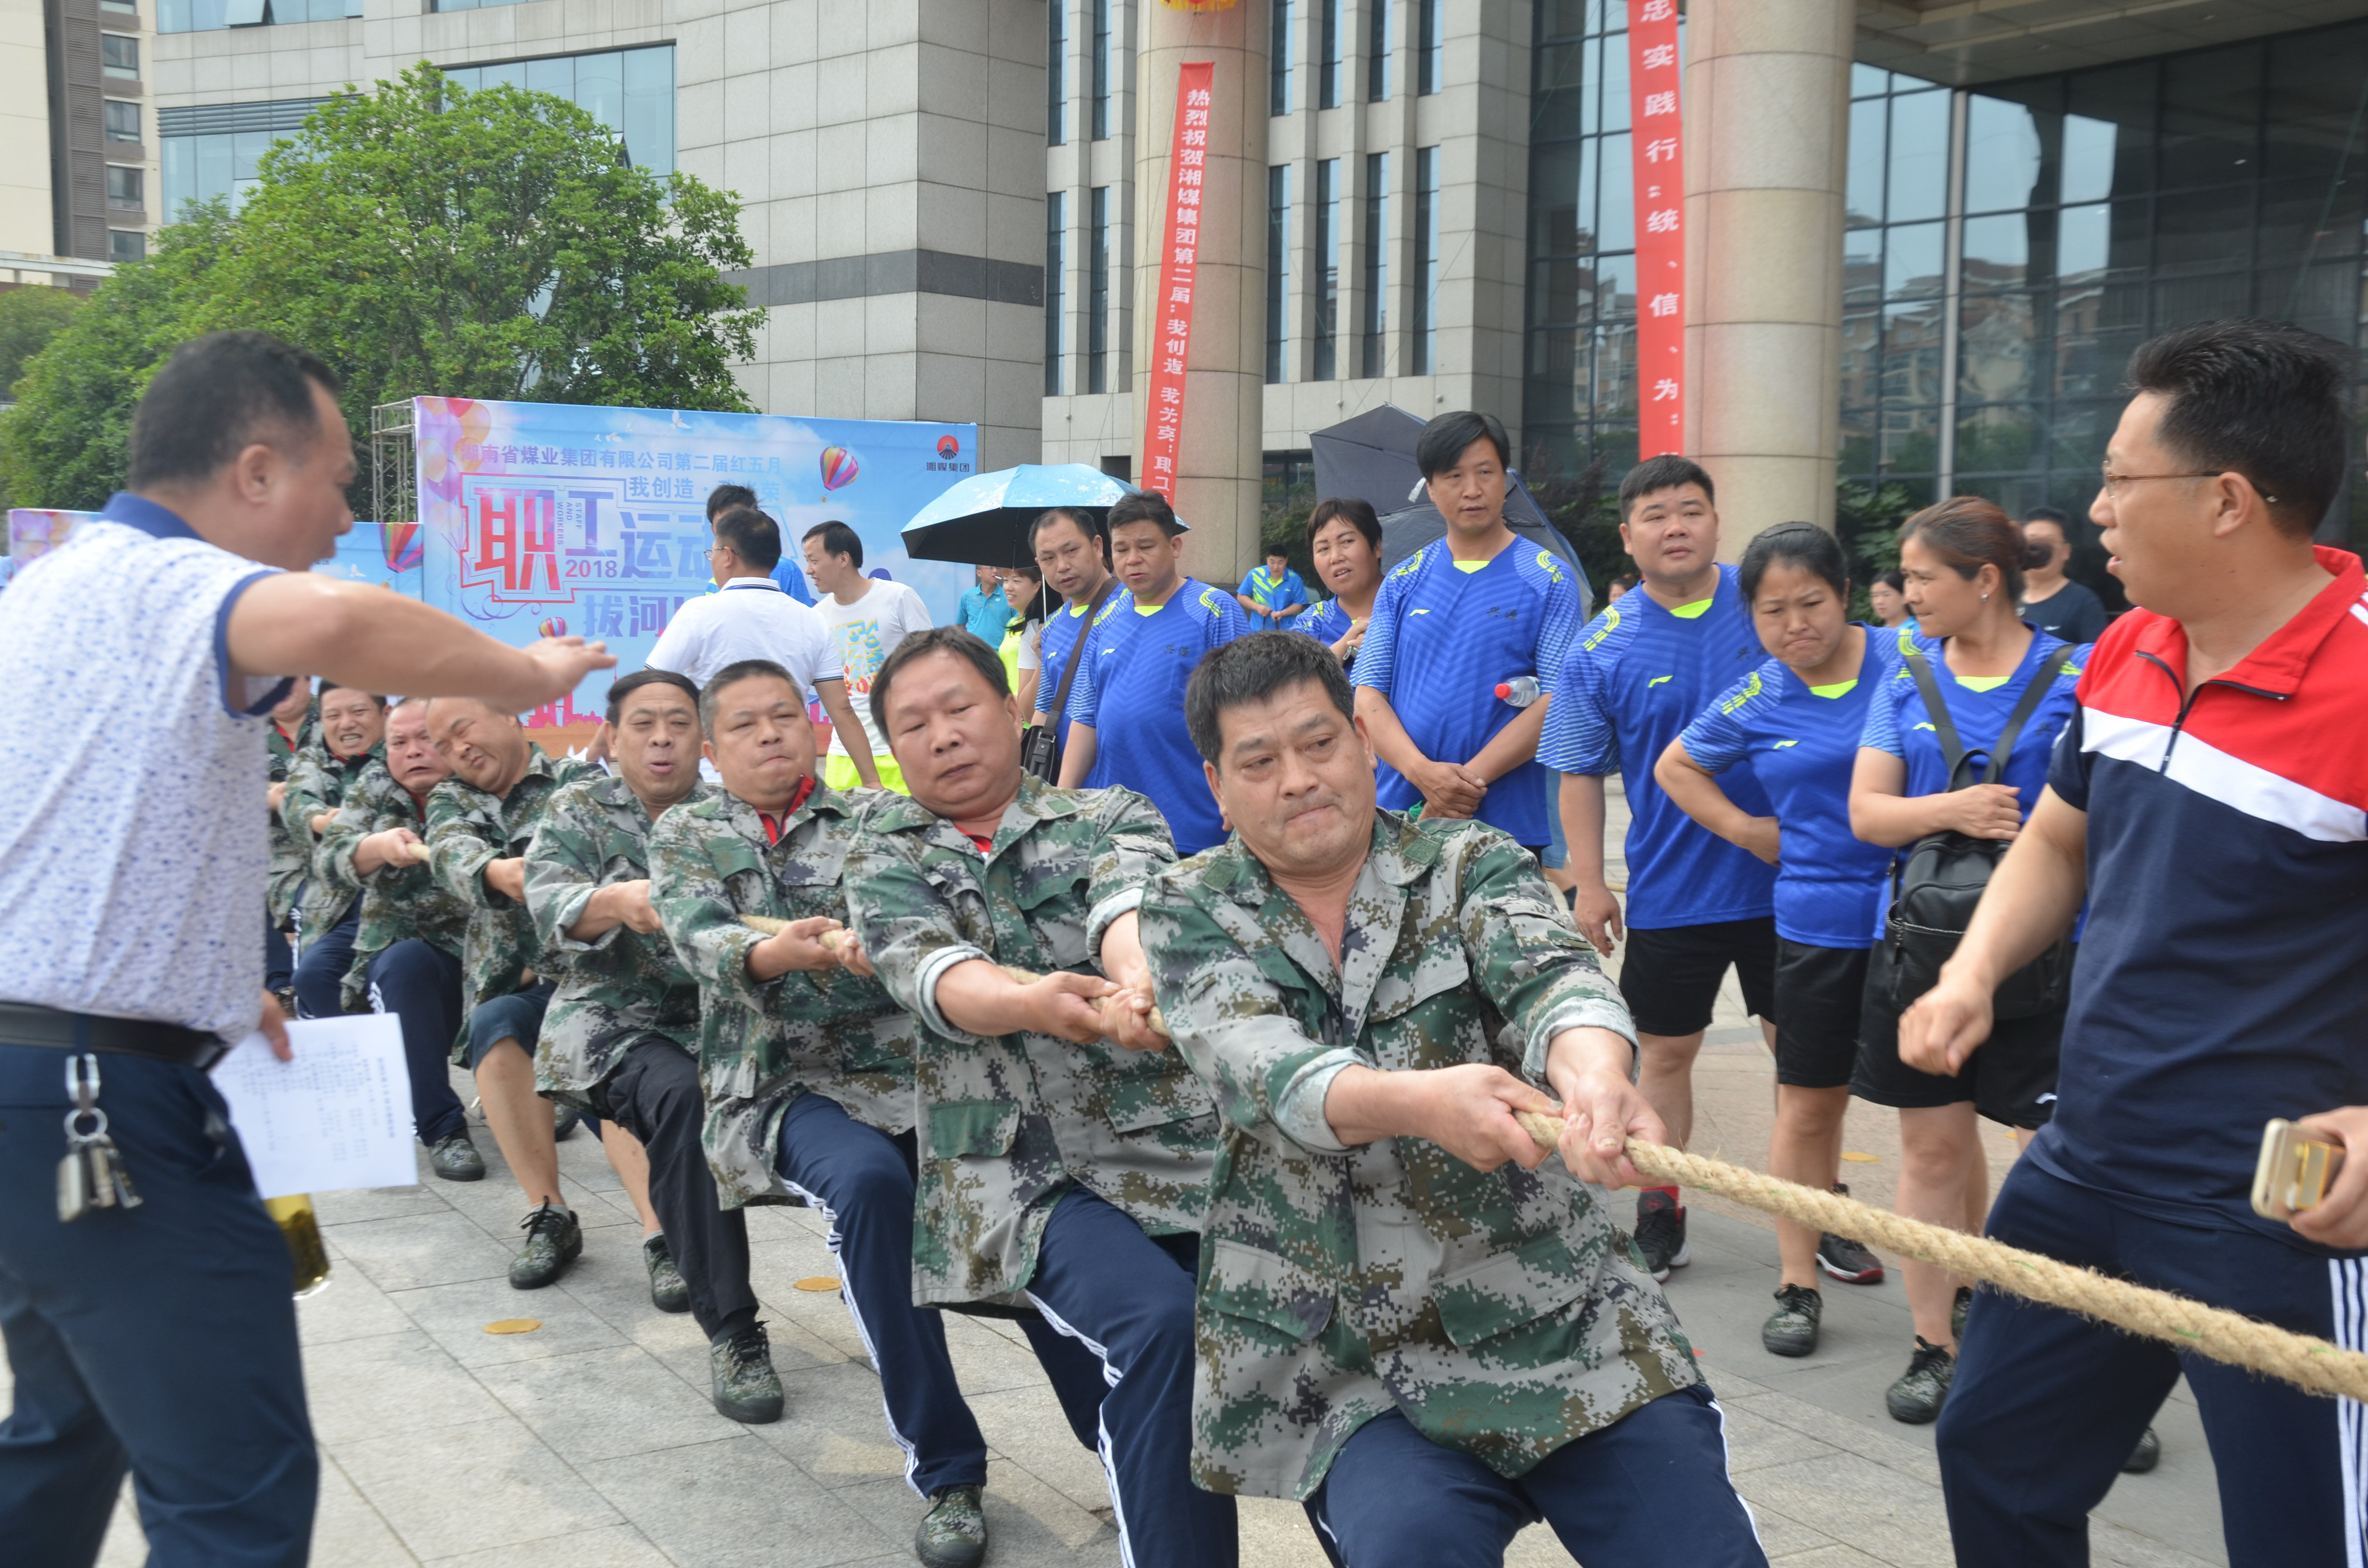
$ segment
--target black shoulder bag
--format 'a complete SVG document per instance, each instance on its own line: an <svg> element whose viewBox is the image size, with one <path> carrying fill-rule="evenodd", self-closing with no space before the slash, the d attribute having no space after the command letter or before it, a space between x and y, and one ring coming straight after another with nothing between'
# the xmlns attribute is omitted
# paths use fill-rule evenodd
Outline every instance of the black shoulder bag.
<svg viewBox="0 0 2368 1568"><path fill-rule="evenodd" d="M1087 607L1079 633L1050 706L1042 710L1049 716L1046 725L1029 727L1022 738L1023 769L1047 783L1057 783L1065 707L1091 627L1117 581L1114 576L1107 578Z"/></svg>
<svg viewBox="0 0 2368 1568"><path fill-rule="evenodd" d="M1955 952L1993 872L2009 846L2005 841L1975 838L1952 830L1930 835L1915 843L1896 864L1883 957L1888 962L1890 996L1895 1008L1903 1009L1936 983L1941 967ZM1917 652L1903 659L1915 680L1950 769L1948 790L1999 781L2017 737L2053 684L2052 660L2044 659L2007 720L1977 779L1927 657ZM2004 981L1994 994L1994 1017L2003 1020L2045 1014L2062 1003L2070 966L2068 935Z"/></svg>

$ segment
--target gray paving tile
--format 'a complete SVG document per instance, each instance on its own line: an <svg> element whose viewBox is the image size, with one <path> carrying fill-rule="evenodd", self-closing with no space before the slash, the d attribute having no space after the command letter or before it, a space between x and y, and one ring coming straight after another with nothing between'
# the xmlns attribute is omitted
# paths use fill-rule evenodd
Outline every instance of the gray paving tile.
<svg viewBox="0 0 2368 1568"><path fill-rule="evenodd" d="M435 1560L436 1568L671 1568L669 1559L631 1524L620 1524L600 1528L575 1532Z"/></svg>
<svg viewBox="0 0 2368 1568"><path fill-rule="evenodd" d="M401 1332L410 1327L410 1322L391 1299L371 1281L356 1261L341 1253L333 1238L328 1241L332 1268L327 1288L296 1303L300 1343L308 1346Z"/></svg>
<svg viewBox="0 0 2368 1568"><path fill-rule="evenodd" d="M748 1429L823 1486L832 1489L889 1478L902 1486L907 1457L889 1434L880 1381L868 1366L843 1361L791 1369L777 1362L786 1399L781 1421Z"/></svg>
<svg viewBox="0 0 2368 1568"><path fill-rule="evenodd" d="M1099 1568L1116 1560L1119 1536L1110 1523L1084 1511L1013 1463L991 1462L985 1501L988 1519L991 1560L1053 1568ZM833 1496L866 1517L887 1539L909 1542L928 1506L899 1479L868 1481L837 1489Z"/></svg>
<svg viewBox="0 0 2368 1568"><path fill-rule="evenodd" d="M524 1292L511 1289L504 1277L391 1293L396 1304L464 1368L531 1359L624 1344L624 1336L567 1293L553 1288ZM543 1326L532 1332L497 1335L484 1332L487 1323L525 1318L538 1320Z"/></svg>
<svg viewBox="0 0 2368 1568"><path fill-rule="evenodd" d="M475 1376L488 1392L563 1458L576 1464L719 1439L735 1433L738 1427L713 1409L704 1383L692 1387L638 1346L627 1345L476 1368Z"/></svg>
<svg viewBox="0 0 2368 1568"><path fill-rule="evenodd" d="M1775 1420L1743 1403L1722 1400L1728 1449L1729 1473L1738 1476L1753 1470L1829 1455L1837 1449L1795 1427Z"/></svg>
<svg viewBox="0 0 2368 1568"><path fill-rule="evenodd" d="M404 1546L382 1515L360 1494L334 1456L324 1453L311 1560L315 1568L410 1568L416 1556Z"/></svg>
<svg viewBox="0 0 2368 1568"><path fill-rule="evenodd" d="M503 1415L503 1406L425 1332L409 1326L404 1332L313 1347L306 1357L307 1393L315 1437L326 1445L487 1420Z"/></svg>
<svg viewBox="0 0 2368 1568"><path fill-rule="evenodd" d="M896 1553L905 1543L887 1537L769 1446L744 1434L724 1440L582 1466L581 1473L675 1562L712 1568L828 1568Z"/></svg>
<svg viewBox="0 0 2368 1568"><path fill-rule="evenodd" d="M622 1522L620 1515L519 1422L506 1416L469 1425L341 1444L336 1457L358 1490L413 1552L425 1559L508 1546Z"/></svg>
<svg viewBox="0 0 2368 1568"><path fill-rule="evenodd" d="M353 1265L373 1284L388 1292L503 1276L516 1249L501 1246L461 1213L449 1209L336 1226L335 1239L339 1256Z"/></svg>
<svg viewBox="0 0 2368 1568"><path fill-rule="evenodd" d="M1816 1519L1821 1531L1840 1541L1875 1551L1901 1568L1952 1568L1952 1562L1940 1488L1852 1454L1836 1454L1753 1471L1739 1480L1745 1495L1792 1519Z"/></svg>
<svg viewBox="0 0 2368 1568"><path fill-rule="evenodd" d="M992 1454L1008 1458L1060 1492L1074 1505L1088 1512L1110 1507L1109 1487L1099 1456L1077 1442L1047 1383L1031 1388L996 1392L970 1397L967 1401L981 1426Z"/></svg>
<svg viewBox="0 0 2368 1568"><path fill-rule="evenodd" d="M341 1224L435 1211L447 1208L440 1195L425 1184L431 1181L448 1186L426 1172L422 1150L423 1182L417 1185L370 1189L351 1189L313 1194L318 1223L327 1232Z"/></svg>

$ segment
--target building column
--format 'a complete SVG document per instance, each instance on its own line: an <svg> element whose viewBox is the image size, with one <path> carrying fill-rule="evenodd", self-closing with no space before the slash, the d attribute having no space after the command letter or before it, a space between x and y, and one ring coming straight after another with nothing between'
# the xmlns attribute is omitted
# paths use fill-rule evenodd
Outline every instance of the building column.
<svg viewBox="0 0 2368 1568"><path fill-rule="evenodd" d="M1242 0L1229 9L1194 13L1148 2L1141 7L1141 44L1137 53L1133 387L1135 474L1144 478L1143 430L1157 309L1179 64L1200 61L1213 62L1212 109L1175 506L1190 529L1183 561L1189 574L1230 588L1256 563L1258 553L1263 435L1268 6L1264 0Z"/></svg>
<svg viewBox="0 0 2368 1568"><path fill-rule="evenodd" d="M1684 81L1688 293L1686 446L1718 484L1724 554L1733 560L1755 533L1778 522L1805 519L1831 528L1835 511L1848 105L1855 9L1849 0L1693 0L1687 11Z"/></svg>

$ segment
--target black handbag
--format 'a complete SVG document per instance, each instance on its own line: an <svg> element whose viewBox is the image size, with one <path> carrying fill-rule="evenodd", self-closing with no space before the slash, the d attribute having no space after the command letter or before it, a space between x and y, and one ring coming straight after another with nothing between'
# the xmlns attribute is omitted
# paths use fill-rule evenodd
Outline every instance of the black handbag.
<svg viewBox="0 0 2368 1568"><path fill-rule="evenodd" d="M1077 642L1073 648L1050 707L1041 710L1048 714L1048 722L1042 726L1029 726L1022 734L1022 769L1047 783L1057 783L1061 751L1060 736L1064 728L1063 717L1070 692L1094 620L1118 581L1114 576L1108 578L1087 607Z"/></svg>
<svg viewBox="0 0 2368 1568"><path fill-rule="evenodd" d="M1900 1011L1936 984L1941 968L1956 950L2008 843L1973 837L1952 830L1925 836L1895 862L1891 901L1880 960L1886 967L1891 1005ZM1948 790L1998 781L2021 729L2044 699L2053 680L2043 660L2004 725L1977 779L1929 662L1921 653L1908 653L1904 661L1917 684L1950 769ZM1993 994L1994 1017L2011 1020L2045 1014L2063 1004L2070 966L2069 935L2007 978Z"/></svg>

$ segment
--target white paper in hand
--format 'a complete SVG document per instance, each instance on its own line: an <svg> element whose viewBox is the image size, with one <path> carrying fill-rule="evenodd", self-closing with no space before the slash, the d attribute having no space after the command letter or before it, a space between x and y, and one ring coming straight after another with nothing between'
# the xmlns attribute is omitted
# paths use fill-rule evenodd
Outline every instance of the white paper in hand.
<svg viewBox="0 0 2368 1568"><path fill-rule="evenodd" d="M291 1022L287 1026L294 1060L279 1062L259 1032L240 1042L213 1070L211 1078L228 1105L262 1198L355 1188L416 1185L417 1178L413 1146L409 1086L397 1017L374 1014Z"/></svg>

